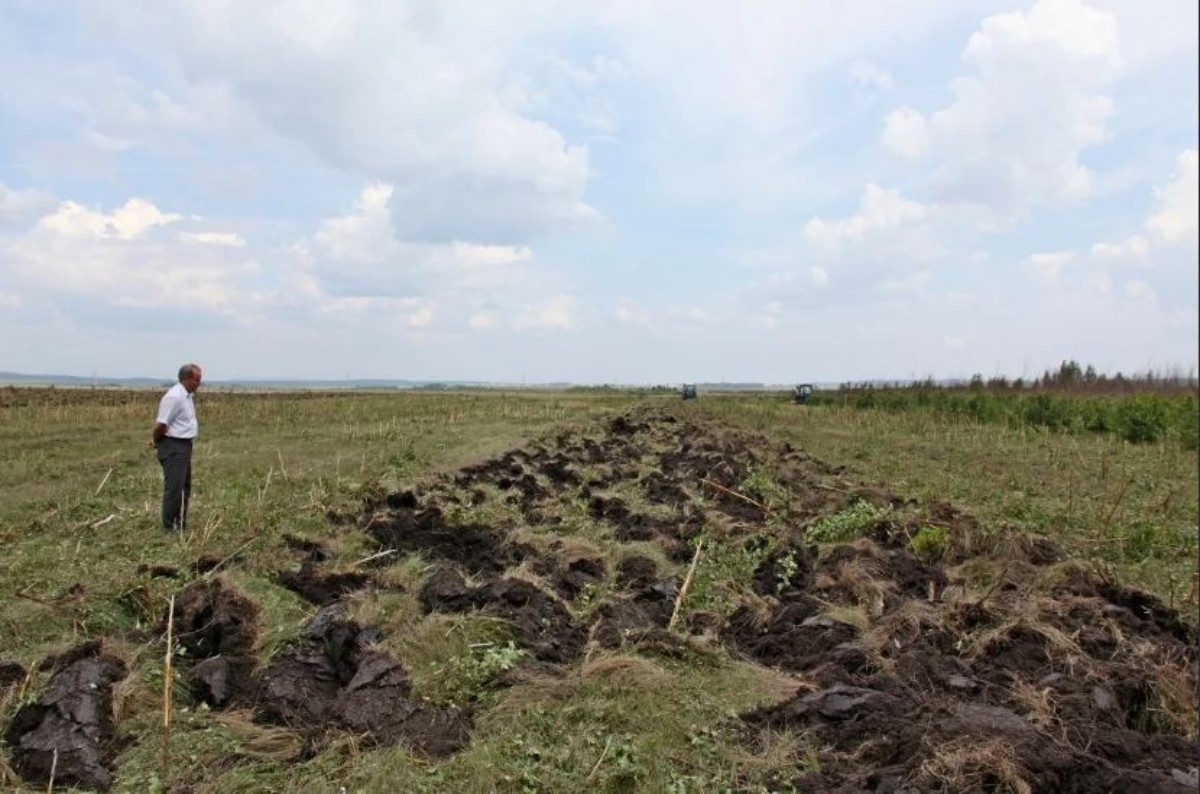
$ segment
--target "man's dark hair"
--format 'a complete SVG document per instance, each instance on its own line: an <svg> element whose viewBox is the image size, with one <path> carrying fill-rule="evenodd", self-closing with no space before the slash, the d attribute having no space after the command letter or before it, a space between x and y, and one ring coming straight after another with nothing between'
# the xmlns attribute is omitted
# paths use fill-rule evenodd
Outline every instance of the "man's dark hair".
<svg viewBox="0 0 1200 794"><path fill-rule="evenodd" d="M178 378L181 382L186 378L192 377L199 368L196 364L189 363L181 366L178 373Z"/></svg>

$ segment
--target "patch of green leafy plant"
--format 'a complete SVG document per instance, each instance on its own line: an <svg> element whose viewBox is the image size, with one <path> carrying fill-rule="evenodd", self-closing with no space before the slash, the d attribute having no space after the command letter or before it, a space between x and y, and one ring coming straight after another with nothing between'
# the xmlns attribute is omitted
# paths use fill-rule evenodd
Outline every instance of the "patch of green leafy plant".
<svg viewBox="0 0 1200 794"><path fill-rule="evenodd" d="M949 531L946 527L931 525L926 525L919 528L909 541L908 546L911 551L926 562L935 562L943 558L949 546Z"/></svg>
<svg viewBox="0 0 1200 794"><path fill-rule="evenodd" d="M771 475L764 467L751 465L740 486L743 493L763 506L771 513L776 514L787 509L789 505L791 497L790 491Z"/></svg>
<svg viewBox="0 0 1200 794"><path fill-rule="evenodd" d="M574 607L577 614L582 617L587 617L603 600L606 590L602 583L589 582L584 585L576 596L574 602Z"/></svg>
<svg viewBox="0 0 1200 794"><path fill-rule="evenodd" d="M890 515L891 507L879 508L866 501L860 499L838 513L824 517L808 528L806 538L811 541L821 543L843 542L860 537Z"/></svg>
<svg viewBox="0 0 1200 794"><path fill-rule="evenodd" d="M786 589L799 568L794 551L789 551L780 555L777 560L779 568L776 576L775 587L776 594Z"/></svg>
<svg viewBox="0 0 1200 794"><path fill-rule="evenodd" d="M494 698L495 685L500 676L516 667L525 656L525 650L517 647L512 640L499 644L489 644L485 647L471 647L464 653L453 656L446 660L438 670L440 700L450 705L464 705L469 702L488 703Z"/></svg>
<svg viewBox="0 0 1200 794"><path fill-rule="evenodd" d="M754 573L763 562L778 546L777 538L766 535L748 537L729 537L720 539L709 536L698 536L692 543L693 547L703 543L703 552L696 569L687 599L688 611L710 610L721 615L728 615L740 602L740 594L751 587Z"/></svg>
<svg viewBox="0 0 1200 794"><path fill-rule="evenodd" d="M1122 438L1132 443L1147 443L1161 440L1167 431L1169 415L1166 401L1154 395L1137 395L1121 401L1116 410L1116 425Z"/></svg>

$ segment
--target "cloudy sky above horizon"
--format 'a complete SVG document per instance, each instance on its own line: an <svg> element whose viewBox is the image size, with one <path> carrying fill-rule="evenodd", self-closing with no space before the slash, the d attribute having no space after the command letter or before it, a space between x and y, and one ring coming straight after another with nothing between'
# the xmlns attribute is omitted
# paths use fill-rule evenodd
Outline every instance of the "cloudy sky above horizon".
<svg viewBox="0 0 1200 794"><path fill-rule="evenodd" d="M908 377L1033 376L1069 357L1108 373L1195 369L1198 343L1198 9L1194 0L883 0L758 2L457 2L157 0L8 0L0 9L0 371L109 376L168 376L185 360L201 361L210 380L261 377L666 383L686 381L819 382Z"/></svg>

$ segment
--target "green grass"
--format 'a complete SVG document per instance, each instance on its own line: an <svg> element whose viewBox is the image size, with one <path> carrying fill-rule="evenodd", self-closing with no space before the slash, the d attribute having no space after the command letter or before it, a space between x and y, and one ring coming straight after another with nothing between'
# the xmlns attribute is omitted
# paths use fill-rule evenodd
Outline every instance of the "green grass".
<svg viewBox="0 0 1200 794"><path fill-rule="evenodd" d="M1126 583L1145 589L1178 606L1191 587L1197 564L1198 454L1175 440L1133 444L1113 435L1078 435L943 417L924 411L865 410L828 405L794 406L782 396L728 396L706 399L704 409L734 424L770 434L830 463L846 465L854 478L884 485L897 494L927 504L943 501L977 517L986 529L1008 528L1045 535L1062 543L1071 553L1104 566Z"/></svg>
<svg viewBox="0 0 1200 794"><path fill-rule="evenodd" d="M767 670L733 661L718 649L686 661L605 655L574 666L564 676L493 690L490 684L509 662L503 628L480 616L422 615L414 597L425 569L415 558L380 573L398 588L348 600L355 617L384 627L384 647L410 667L415 687L439 702L457 702L466 690L487 689L488 700L465 751L435 763L400 748L370 749L345 736L309 760L296 761L291 737L189 705L179 684L171 770L163 773L158 730L162 643L129 640L159 620L198 557L222 559L225 576L262 607L260 653L269 654L294 637L315 609L275 583L285 533L324 541L334 553L329 566L345 571L374 550L363 532L331 526L329 511L358 513L363 496L400 490L571 425L597 421L646 397L615 392L233 394L201 390L191 534L167 537L157 529L161 471L147 444L158 392L17 389L0 393L0 660L28 667L82 639L105 637L133 671L123 687L117 727L136 741L121 755L115 792L193 784L197 791L580 791L748 792L767 790L778 769L795 773L797 759L816 755L804 736L778 736L755 748L745 746L732 715L781 698L782 680ZM1177 442L1128 444L1111 435L1064 435L912 412L863 411L825 405L798 406L776 395L708 395L682 406L672 393L657 399L783 440L826 462L848 466L847 478L876 483L926 504L942 500L978 517L986 528L1013 528L1045 534L1118 576L1178 604L1196 570L1197 459ZM742 577L754 566L738 548L710 547L693 595L719 608L723 583L704 576ZM772 510L785 510L788 496L767 469L752 469L741 489ZM564 507L564 524L607 555L613 543L580 502ZM480 521L520 521L519 512L493 506L480 509ZM143 569L156 564L178 567L180 579L149 578ZM0 725L7 725L18 703L0 704ZM646 549L668 571L682 577L656 550ZM611 493L634 499L620 484ZM501 651L478 651L484 641ZM29 692L45 682L38 672Z"/></svg>

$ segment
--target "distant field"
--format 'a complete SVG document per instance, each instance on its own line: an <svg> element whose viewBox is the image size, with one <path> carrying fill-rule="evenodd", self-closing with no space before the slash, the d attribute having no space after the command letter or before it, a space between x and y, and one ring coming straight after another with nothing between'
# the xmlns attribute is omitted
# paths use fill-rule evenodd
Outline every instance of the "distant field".
<svg viewBox="0 0 1200 794"><path fill-rule="evenodd" d="M174 786L195 791L299 790L524 791L744 791L815 790L856 779L842 741L823 724L789 723L770 706L829 685L791 652L771 657L759 636L784 618L789 599L825 616L787 630L836 632L866 660L854 681L869 688L903 669L907 659L887 645L913 627L962 631L955 653L983 679L998 641L1028 627L1070 648L1071 664L1099 678L1117 676L1066 623L1051 599L1108 599L1124 605L1135 587L1188 616L1196 610L1198 456L1177 437L1131 445L1115 434L1068 434L927 412L792 404L785 394L701 394L700 398L607 392L199 392L192 530L182 537L159 531L160 470L147 444L159 391L3 388L0 402L0 666L0 728L48 686L54 666L38 663L92 638L126 669L110 701L117 734L129 742L105 749L115 791L142 791ZM328 736L292 720L312 693L262 711L269 687L221 709L198 703L191 665L213 649L186 643L215 607L183 601L171 694L175 706L168 752L161 733L167 604L190 586L216 583L253 605L254 635L222 654L253 653L251 665L284 673L303 664L315 590L332 588L356 626L382 626L370 641L338 633L352 648L339 662L360 670L378 649L403 664L407 683L385 691L416 705L409 723L344 716ZM1156 673L1131 719L1145 735L1195 744L1195 687L1170 676L1186 661L1166 653L1144 657ZM894 774L928 790L954 790L982 768L1013 791L1051 778L1024 750L1026 737L1010 742L1017 759L935 754ZM1025 691L987 699L1049 731ZM415 744L413 725L442 720L446 750ZM23 785L11 746L0 765L0 787ZM1085 745L1063 711L1051 714L1072 753ZM1031 552L1040 546L1005 540L1029 533L1053 540L1066 554ZM1155 617L1165 638L1195 630ZM814 635L796 647L835 648ZM1036 674L997 669L996 681ZM542 587L526 593L501 574ZM401 737L376 750L370 736ZM922 574L901 573L900 554ZM70 775L65 756L54 774Z"/></svg>

